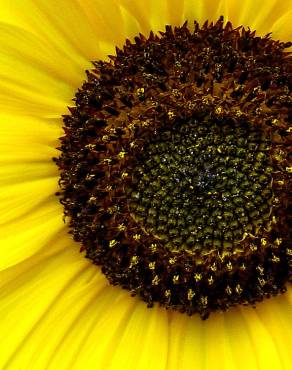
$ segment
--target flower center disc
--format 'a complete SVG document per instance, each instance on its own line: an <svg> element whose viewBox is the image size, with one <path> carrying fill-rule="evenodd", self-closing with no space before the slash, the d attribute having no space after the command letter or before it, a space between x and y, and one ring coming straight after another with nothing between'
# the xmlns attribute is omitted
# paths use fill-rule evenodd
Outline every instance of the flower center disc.
<svg viewBox="0 0 292 370"><path fill-rule="evenodd" d="M183 250L198 251L205 254L215 249L220 250L236 246L247 232L257 234L259 229L269 217L272 201L271 183L272 179L268 153L269 147L266 139L262 137L260 131L254 129L247 124L234 124L216 123L206 120L200 123L195 121L175 124L170 128L162 128L144 149L137 166L133 172L133 181L129 204L135 221L145 227L146 232L154 234L160 242L165 243L165 247L173 251Z"/></svg>
<svg viewBox="0 0 292 370"><path fill-rule="evenodd" d="M291 168L292 67L290 54L283 50L292 44L273 41L269 36L261 38L245 28L233 29L229 21L225 26L221 17L215 24L206 23L200 28L196 21L192 33L186 25L172 29L169 25L159 37L151 32L148 39L141 35L133 43L127 40L123 50L117 49L117 56L110 56L110 62L94 62L94 69L86 74L88 79L76 94L75 107L70 108L70 115L64 116L65 134L61 139L61 156L55 160L61 171L59 196L75 240L82 243L82 250L96 265L101 265L102 271L112 284L118 284L143 298L150 308L155 301L164 306L192 314L197 312L205 319L212 311L240 304L251 304L286 290L285 283L291 280L292 251L291 246Z"/></svg>

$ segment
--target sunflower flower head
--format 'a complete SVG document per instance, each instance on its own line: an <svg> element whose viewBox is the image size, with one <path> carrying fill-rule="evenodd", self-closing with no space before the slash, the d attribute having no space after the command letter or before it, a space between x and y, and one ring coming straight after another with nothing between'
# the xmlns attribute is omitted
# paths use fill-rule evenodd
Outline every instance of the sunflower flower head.
<svg viewBox="0 0 292 370"><path fill-rule="evenodd" d="M0 206L0 370L149 370L247 370L290 370L292 366L290 345L292 336L291 283L291 42L292 1L210 0L59 0L1 0L0 15Z"/></svg>

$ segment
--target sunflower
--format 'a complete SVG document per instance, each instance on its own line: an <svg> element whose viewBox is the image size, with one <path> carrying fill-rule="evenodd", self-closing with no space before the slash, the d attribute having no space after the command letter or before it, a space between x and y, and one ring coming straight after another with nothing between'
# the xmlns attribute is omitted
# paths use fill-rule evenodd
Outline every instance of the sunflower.
<svg viewBox="0 0 292 370"><path fill-rule="evenodd" d="M80 235L81 230L64 195L68 195L67 176L64 155L68 152L62 126L72 120L74 113L68 114L67 106L73 107L72 99L78 89L83 98L87 78L84 71L93 69L91 61L107 60L107 55L114 55L116 46L122 49L126 39L134 40L136 35L165 30L165 25L182 26L186 20L192 25L195 19L201 26L207 20L218 24L224 15L224 23L230 21L234 29L240 26L249 27L263 37L272 31L272 39L287 42L292 39L291 27L292 1L218 1L186 1L74 0L49 1L37 0L25 0L19 1L1 0L0 39L1 77L0 81L1 127L1 201L0 316L1 340L0 369L168 369L188 370L195 369L290 369L292 365L290 345L292 333L291 286L287 286L287 293L258 302L256 307L236 305L225 312L215 310L205 322L197 315L190 316L155 304L150 310L139 297L131 297L128 291L109 284L101 269L91 262L100 263L95 252ZM61 182L65 215L71 217L71 231L76 239L84 242L89 260L80 255L80 245L68 234L69 228L63 221L64 210L56 195L60 173L52 158L56 160L63 173ZM106 273L109 280L129 288L123 279L119 282L117 270L107 267ZM166 106L166 113L170 122L178 112ZM140 85L135 99L143 101L145 90ZM130 203L136 218L141 217L136 202ZM216 105L214 109L220 121L223 107ZM107 238L112 248L119 242L118 238ZM136 201L137 189L129 191L129 197ZM142 173L149 158L142 156ZM187 290L191 301L195 292ZM124 160L123 150L119 150L120 159ZM63 157L59 157L60 139ZM139 185L142 180L136 167ZM160 148L164 143L153 143ZM134 234L137 243L140 234ZM79 105L77 93L75 102ZM135 258L129 262L135 265Z"/></svg>

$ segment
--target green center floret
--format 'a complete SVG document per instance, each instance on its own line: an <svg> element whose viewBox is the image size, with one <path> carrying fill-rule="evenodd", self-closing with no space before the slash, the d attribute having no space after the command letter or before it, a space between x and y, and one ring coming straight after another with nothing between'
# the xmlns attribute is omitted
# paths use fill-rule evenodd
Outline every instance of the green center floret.
<svg viewBox="0 0 292 370"><path fill-rule="evenodd" d="M144 225L147 231L152 233L171 250L184 249L198 250L237 244L246 232L255 233L269 217L273 194L271 187L272 181L268 142L260 132L250 126L217 124L207 121L202 123L194 122L174 125L173 129L161 132L147 145L134 171L134 187L131 193L129 204L135 220Z"/></svg>

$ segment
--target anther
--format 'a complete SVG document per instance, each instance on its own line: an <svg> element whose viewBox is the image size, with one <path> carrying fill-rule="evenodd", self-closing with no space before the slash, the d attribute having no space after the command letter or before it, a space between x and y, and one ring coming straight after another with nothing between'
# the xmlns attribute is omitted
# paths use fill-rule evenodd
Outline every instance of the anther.
<svg viewBox="0 0 292 370"><path fill-rule="evenodd" d="M110 240L109 245L110 248L115 247L113 246L117 245L118 242L117 241L113 239L114 240Z"/></svg>

